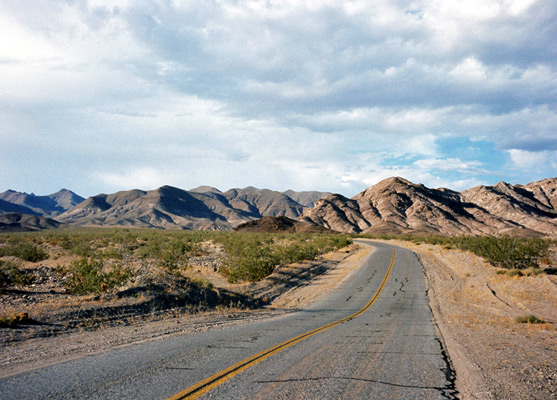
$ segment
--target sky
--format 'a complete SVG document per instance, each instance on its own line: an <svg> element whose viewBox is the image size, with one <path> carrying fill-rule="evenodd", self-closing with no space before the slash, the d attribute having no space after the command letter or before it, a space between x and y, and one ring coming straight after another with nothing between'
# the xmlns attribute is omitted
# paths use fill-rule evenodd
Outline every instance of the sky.
<svg viewBox="0 0 557 400"><path fill-rule="evenodd" d="M150 190L167 184L187 190L204 184L224 190L249 186L279 190L316 190L340 193L350 197L388 177L397 176L431 187L446 187L457 190L504 181L518 185L557 176L557 2L552 0L442 0L420 1L392 0L265 0L155 0L0 0L0 191L11 189L45 195L65 187L85 197L135 188Z"/></svg>

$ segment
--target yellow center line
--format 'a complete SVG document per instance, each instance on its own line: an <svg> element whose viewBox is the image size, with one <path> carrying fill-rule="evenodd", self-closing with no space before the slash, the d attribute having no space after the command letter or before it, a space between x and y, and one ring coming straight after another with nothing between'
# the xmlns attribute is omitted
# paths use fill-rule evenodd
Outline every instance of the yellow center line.
<svg viewBox="0 0 557 400"><path fill-rule="evenodd" d="M257 364L267 358L291 346L316 334L356 318L368 310L375 302L384 288L387 282L394 265L396 252L394 249L390 264L382 281L377 291L368 303L361 309L352 315L302 334L258 353L211 376L188 388L183 391L172 396L167 400L175 400L196 399L247 369Z"/></svg>

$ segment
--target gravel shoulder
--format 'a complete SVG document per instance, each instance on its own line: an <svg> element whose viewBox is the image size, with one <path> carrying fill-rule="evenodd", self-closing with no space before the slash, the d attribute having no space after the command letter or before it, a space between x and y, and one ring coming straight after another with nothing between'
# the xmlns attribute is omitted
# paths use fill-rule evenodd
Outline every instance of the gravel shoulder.
<svg viewBox="0 0 557 400"><path fill-rule="evenodd" d="M389 241L388 243L411 249L417 253L428 279L430 304L456 370L458 390L462 399L544 399L557 398L557 275L541 275L533 277L513 277L496 273L497 269L470 253L458 250L447 250L440 246ZM546 322L542 324L517 323L516 317L534 315Z"/></svg>

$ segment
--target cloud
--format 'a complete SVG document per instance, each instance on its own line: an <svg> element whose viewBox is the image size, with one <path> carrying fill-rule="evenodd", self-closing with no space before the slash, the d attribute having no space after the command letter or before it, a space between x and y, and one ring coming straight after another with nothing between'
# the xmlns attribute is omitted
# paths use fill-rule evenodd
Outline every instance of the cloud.
<svg viewBox="0 0 557 400"><path fill-rule="evenodd" d="M518 149L510 149L508 151L515 168L526 169L534 169L540 172L540 165L543 165L542 170L545 169L549 170L557 168L557 151L532 152Z"/></svg>
<svg viewBox="0 0 557 400"><path fill-rule="evenodd" d="M136 167L123 173L105 172L97 172L92 174L91 178L100 182L104 186L106 185L117 188L127 187L140 188L150 188L163 186L167 177L162 175L157 169L149 167Z"/></svg>
<svg viewBox="0 0 557 400"><path fill-rule="evenodd" d="M481 168L482 164L478 161L466 162L456 158L451 158L447 159L421 159L415 162L414 161L414 166L418 167L418 168L431 171L438 170L445 170L461 172L467 174L475 174L480 173L485 174L489 173L489 172Z"/></svg>
<svg viewBox="0 0 557 400"><path fill-rule="evenodd" d="M557 172L552 158L557 150L555 99L557 95L556 3L532 0L465 1L457 3L442 1L295 1L239 2L231 0L198 2L186 0L156 1L97 0L42 2L24 1L0 3L0 141L0 158L9 168L0 181L7 188L26 183L28 191L55 190L63 186L81 190L83 194L164 184L186 187L208 184L222 188L251 185L304 190L316 188L352 194L388 176L398 175L435 186L458 187L504 179L525 182ZM471 151L471 140L481 150Z"/></svg>

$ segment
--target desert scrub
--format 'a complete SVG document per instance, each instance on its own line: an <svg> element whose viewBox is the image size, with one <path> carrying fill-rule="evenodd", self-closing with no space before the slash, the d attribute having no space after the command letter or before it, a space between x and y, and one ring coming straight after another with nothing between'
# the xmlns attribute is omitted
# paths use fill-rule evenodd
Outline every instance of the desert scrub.
<svg viewBox="0 0 557 400"><path fill-rule="evenodd" d="M546 322L533 315L528 315L530 316L522 316L516 317L516 322L520 323L537 324L543 324Z"/></svg>
<svg viewBox="0 0 557 400"><path fill-rule="evenodd" d="M345 246L351 243L350 239L342 235L312 234L279 234L236 232L225 234L215 239L223 244L227 257L225 263L225 267L221 269L230 282L245 281L258 281L270 275L278 265L287 264L307 260L312 260L319 255Z"/></svg>
<svg viewBox="0 0 557 400"><path fill-rule="evenodd" d="M25 236L21 235L15 235L10 237L4 237L3 245L0 245L0 257L5 256L13 256L21 259L25 261L36 262L44 260L48 258L48 254Z"/></svg>
<svg viewBox="0 0 557 400"><path fill-rule="evenodd" d="M132 277L132 272L128 269L118 264L110 266L106 272L102 260L92 261L83 258L73 262L65 271L63 268L61 272L66 276L65 285L72 294L82 294L93 293L98 294L110 291L114 288L122 285Z"/></svg>
<svg viewBox="0 0 557 400"><path fill-rule="evenodd" d="M131 268L139 263L155 268L160 268L166 273L178 277L187 267L190 257L204 255L206 244L211 243L223 248L228 261L222 270L231 281L243 280L256 281L268 276L277 265L312 259L321 254L345 246L351 242L348 237L341 235L311 234L267 234L232 232L187 231L146 229L104 228L70 228L66 229L30 233L23 238L55 252L58 258L65 256L80 256L80 261L74 261L71 265L61 267L60 271L68 276L69 290L74 293L97 293L108 290L114 285L114 281L123 280L130 272ZM12 236L0 236L0 246L6 249L6 243ZM120 266L113 271L109 269L109 265ZM119 276L115 270L124 271Z"/></svg>
<svg viewBox="0 0 557 400"><path fill-rule="evenodd" d="M27 312L22 312L12 316L0 316L0 327L16 327L20 325L30 325L37 324L37 322L31 318Z"/></svg>
<svg viewBox="0 0 557 400"><path fill-rule="evenodd" d="M482 257L495 266L507 269L517 269L521 270L533 267L538 267L539 263L543 257L545 257L549 249L549 242L542 239L528 239L505 236L499 237L464 237L456 238L458 247L464 250L469 250Z"/></svg>
<svg viewBox="0 0 557 400"><path fill-rule="evenodd" d="M209 290L213 289L213 285L210 281L210 280L204 277L200 276L196 276L196 277L191 278L191 282L195 285L199 287L204 289Z"/></svg>
<svg viewBox="0 0 557 400"><path fill-rule="evenodd" d="M254 281L258 281L271 274L276 266L280 264L280 259L277 253L272 248L270 244L257 241L247 241L244 243L229 243L224 247L227 254L226 265L222 270L230 282L236 282L240 280Z"/></svg>
<svg viewBox="0 0 557 400"><path fill-rule="evenodd" d="M504 270L498 270L495 274L502 275L506 275L512 277L516 277L516 276L520 277L525 276L534 276L543 275L545 274L541 268L535 267L529 267L525 269L516 269L516 268Z"/></svg>
<svg viewBox="0 0 557 400"><path fill-rule="evenodd" d="M454 236L450 237L433 235L429 236L402 235L398 236L392 235L380 235L378 236L366 236L364 237L378 238L386 240L395 239L410 241L416 244L421 243L426 243L434 245L440 245L446 248L457 248L462 250L469 251L483 258L494 266L510 270L515 269L522 270L530 268L537 268L541 262L547 258L551 241L544 239L511 237L507 235L501 236Z"/></svg>
<svg viewBox="0 0 557 400"><path fill-rule="evenodd" d="M21 271L16 264L12 263L12 262L0 259L0 289L2 289L18 285L26 285L32 282L33 278L32 274L28 272Z"/></svg>
<svg viewBox="0 0 557 400"><path fill-rule="evenodd" d="M189 259L188 253L192 252L194 245L187 240L184 240L180 238L173 238L161 235L142 242L134 254L137 257L143 259L150 259L154 261L169 272L175 272L179 269L186 267Z"/></svg>

